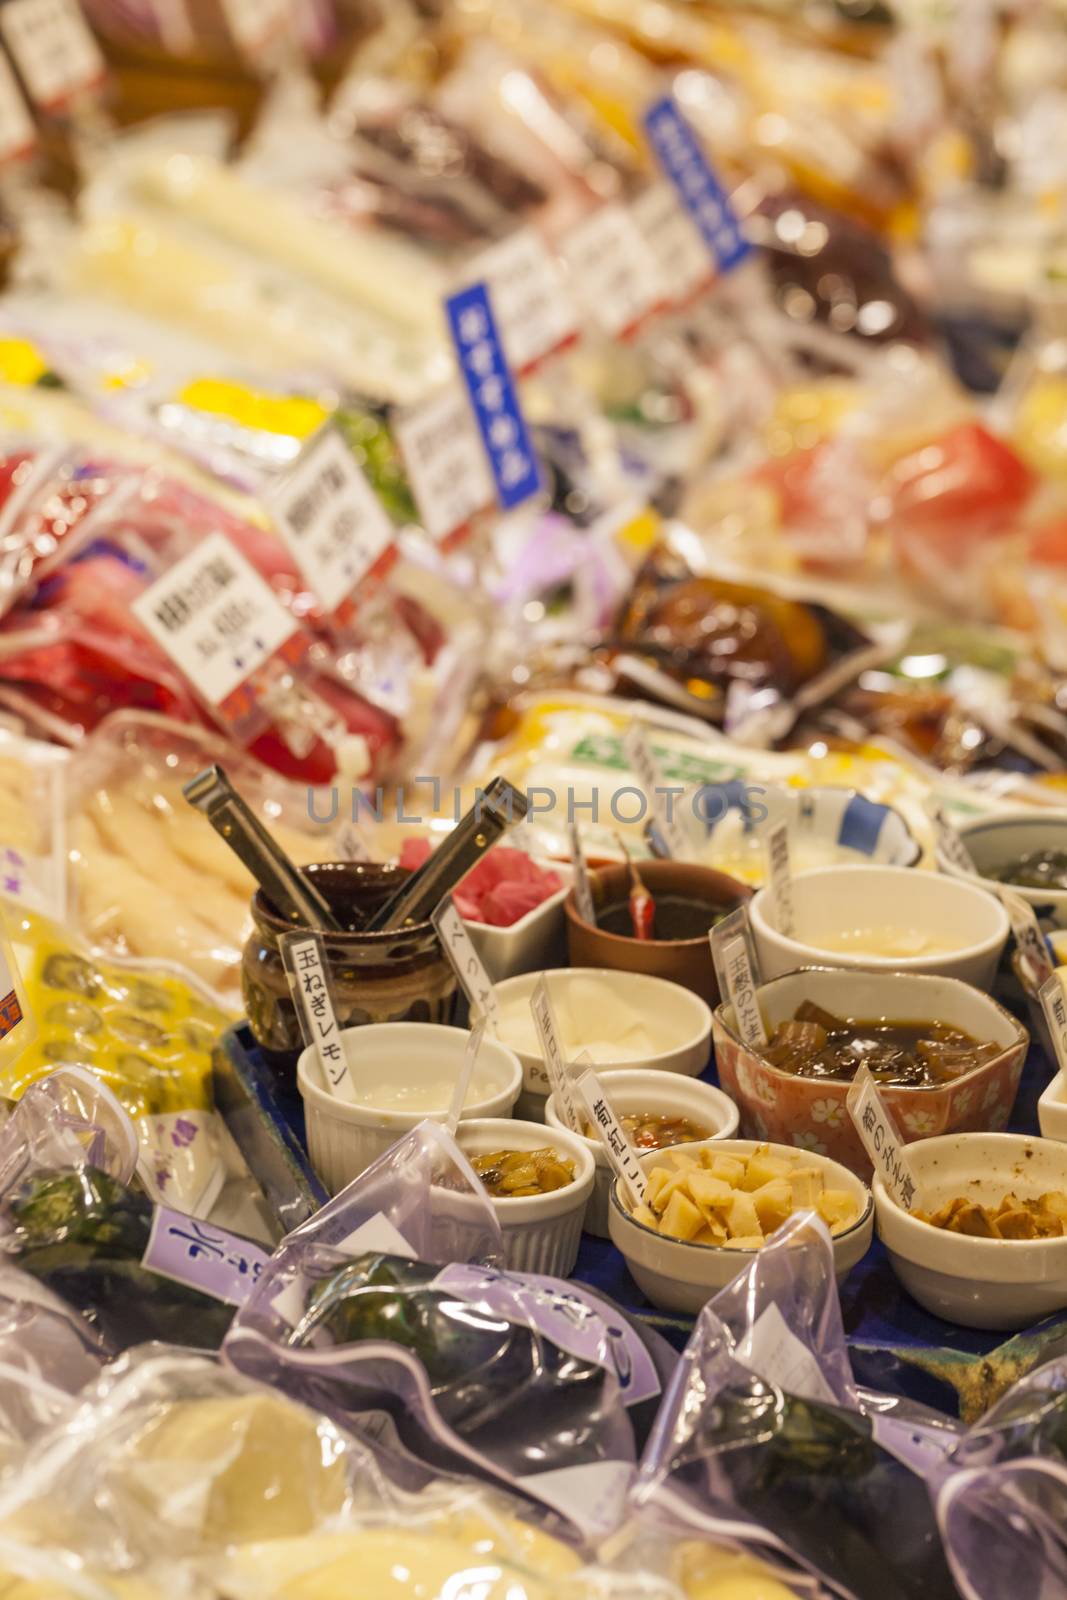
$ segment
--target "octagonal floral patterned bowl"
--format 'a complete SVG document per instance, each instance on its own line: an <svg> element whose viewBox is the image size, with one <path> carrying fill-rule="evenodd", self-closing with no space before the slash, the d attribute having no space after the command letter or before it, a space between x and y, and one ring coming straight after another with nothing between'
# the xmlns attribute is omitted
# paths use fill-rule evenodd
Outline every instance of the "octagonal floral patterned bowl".
<svg viewBox="0 0 1067 1600"><path fill-rule="evenodd" d="M1030 1038L1018 1021L987 995L958 980L918 974L886 974L807 968L768 981L755 991L768 1037L807 1000L839 1017L866 1022L941 1022L962 1030L979 1041L998 1044L998 1055L941 1086L882 1087L882 1094L906 1142L946 1133L999 1131L1006 1127L1014 1102ZM848 1082L800 1077L772 1065L757 1051L744 1045L736 1031L732 1005L720 1005L712 1018L714 1049L721 1088L739 1105L742 1135L807 1149L836 1160L869 1183L873 1169L847 1111Z"/></svg>

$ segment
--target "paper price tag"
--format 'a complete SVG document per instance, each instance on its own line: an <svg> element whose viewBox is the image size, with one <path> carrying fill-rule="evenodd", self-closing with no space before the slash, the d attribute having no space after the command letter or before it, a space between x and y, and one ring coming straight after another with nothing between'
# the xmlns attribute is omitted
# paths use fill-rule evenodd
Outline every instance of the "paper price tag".
<svg viewBox="0 0 1067 1600"><path fill-rule="evenodd" d="M202 697L216 708L300 631L298 624L261 576L222 533L210 535L132 603L133 613Z"/></svg>
<svg viewBox="0 0 1067 1600"><path fill-rule="evenodd" d="M999 893L1009 917L1017 949L1022 962L1027 983L1034 994L1038 994L1053 974L1054 967L1045 938L1033 908L1019 896L1006 889L1000 889Z"/></svg>
<svg viewBox="0 0 1067 1600"><path fill-rule="evenodd" d="M752 249L744 238L726 195L712 170L699 139L672 96L667 95L653 105L644 118L646 133L660 166L673 185L679 200L700 232L720 272L727 273L738 267Z"/></svg>
<svg viewBox="0 0 1067 1600"><path fill-rule="evenodd" d="M766 859L770 891L775 913L775 923L779 932L789 939L795 937L796 925L790 859L788 825L784 820L767 829L763 840Z"/></svg>
<svg viewBox="0 0 1067 1600"><path fill-rule="evenodd" d="M242 53L253 59L260 57L274 42L290 30L292 23L292 0L221 0L226 22L235 43Z"/></svg>
<svg viewBox="0 0 1067 1600"><path fill-rule="evenodd" d="M684 792L683 786L665 784L657 761L641 724L635 721L630 724L622 741L624 754L651 803L658 831L671 857L677 861L693 857L694 849L679 813L679 804Z"/></svg>
<svg viewBox="0 0 1067 1600"><path fill-rule="evenodd" d="M37 107L45 111L55 110L68 100L99 85L106 75L105 62L75 0L9 0L0 10L0 33L18 68L29 96Z"/></svg>
<svg viewBox="0 0 1067 1600"><path fill-rule="evenodd" d="M454 535L495 504L495 492L477 424L462 386L457 382L412 409L395 424L394 434L423 526L432 539L439 543Z"/></svg>
<svg viewBox="0 0 1067 1600"><path fill-rule="evenodd" d="M522 375L577 340L578 324L559 267L541 236L532 228L522 228L477 255L465 276L466 284L484 283L488 287L507 358L514 371Z"/></svg>
<svg viewBox="0 0 1067 1600"><path fill-rule="evenodd" d="M327 614L337 610L393 544L393 525L341 435L329 426L315 436L271 499L277 527L304 579Z"/></svg>
<svg viewBox="0 0 1067 1600"><path fill-rule="evenodd" d="M1040 1000L1049 1029L1059 1068L1067 1073L1067 997L1058 973L1054 973L1040 989Z"/></svg>
<svg viewBox="0 0 1067 1600"><path fill-rule="evenodd" d="M737 938L723 945L721 957L726 983L726 992L733 1007L738 1031L743 1042L750 1047L764 1047L768 1042L755 989L755 982L746 941L742 938Z"/></svg>
<svg viewBox="0 0 1067 1600"><path fill-rule="evenodd" d="M588 868L577 825L574 821L569 826L572 862L574 867L574 886L575 902L579 913L583 920L595 927L597 922L595 905Z"/></svg>
<svg viewBox="0 0 1067 1600"><path fill-rule="evenodd" d="M446 957L452 966L457 978L467 997L473 1014L486 1020L495 1035L498 1031L499 1005L493 984L473 944L466 926L450 894L436 907L431 919Z"/></svg>
<svg viewBox="0 0 1067 1600"><path fill-rule="evenodd" d="M446 308L454 345L494 481L497 499L502 509L511 510L537 494L541 488L540 470L485 283L478 283L447 299Z"/></svg>
<svg viewBox="0 0 1067 1600"><path fill-rule="evenodd" d="M355 1096L329 983L323 940L316 934L295 933L283 935L279 942L291 990L299 1013L304 1037L307 1043L314 1046L330 1092L339 1099L354 1103Z"/></svg>
<svg viewBox="0 0 1067 1600"><path fill-rule="evenodd" d="M570 230L560 242L560 252L568 270L569 281L580 310L612 338L626 338L669 297L657 261L634 216L626 206L615 202L606 204Z"/></svg>
<svg viewBox="0 0 1067 1600"><path fill-rule="evenodd" d="M543 974L534 990L530 1004L542 1051L551 1089L561 1110L566 1124L572 1131L582 1132L574 1092L574 1085L562 1051L558 1026L546 979Z"/></svg>
<svg viewBox="0 0 1067 1600"><path fill-rule="evenodd" d="M679 200L673 186L661 180L645 190L632 204L634 220L656 263L662 284L675 306L688 305L714 282L716 275L714 259L709 253L704 238Z"/></svg>
<svg viewBox="0 0 1067 1600"><path fill-rule="evenodd" d="M948 862L959 870L975 876L979 875L974 860L957 829L950 823L942 810L938 807L934 807L930 814L935 833L938 851Z"/></svg>
<svg viewBox="0 0 1067 1600"><path fill-rule="evenodd" d="M577 1080L577 1087L610 1163L633 1206L645 1204L647 1186L637 1153L615 1113L594 1070L588 1070Z"/></svg>
<svg viewBox="0 0 1067 1600"><path fill-rule="evenodd" d="M846 1104L853 1122L877 1174L882 1177L893 1198L908 1212L914 1208L918 1195L918 1184L895 1123L868 1069L862 1066L857 1072L847 1095Z"/></svg>

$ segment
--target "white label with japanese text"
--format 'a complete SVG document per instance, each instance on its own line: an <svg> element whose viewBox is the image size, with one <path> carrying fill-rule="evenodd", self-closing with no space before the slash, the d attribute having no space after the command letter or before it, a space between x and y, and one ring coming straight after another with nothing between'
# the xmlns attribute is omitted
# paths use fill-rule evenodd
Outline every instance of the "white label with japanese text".
<svg viewBox="0 0 1067 1600"><path fill-rule="evenodd" d="M396 422L394 434L424 529L434 541L441 542L469 524L474 517L495 505L495 490L478 429L465 392L459 384L452 384L413 408Z"/></svg>
<svg viewBox="0 0 1067 1600"><path fill-rule="evenodd" d="M394 537L392 523L340 433L327 426L312 441L272 498L274 515L281 536L322 608L328 613L336 610L388 549Z"/></svg>
<svg viewBox="0 0 1067 1600"><path fill-rule="evenodd" d="M948 820L941 809L936 807L930 812L939 852L948 862L959 870L972 875L978 876L976 865L963 839L957 830Z"/></svg>
<svg viewBox="0 0 1067 1600"><path fill-rule="evenodd" d="M767 829L763 841L766 858L770 893L774 908L775 924L778 931L787 938L794 938L796 929L789 847L788 823L783 820Z"/></svg>
<svg viewBox="0 0 1067 1600"><path fill-rule="evenodd" d="M646 317L669 298L657 261L633 214L622 203L613 202L604 205L568 231L560 242L560 252L568 270L569 282L580 310L594 321L610 337L617 338L632 332Z"/></svg>
<svg viewBox="0 0 1067 1600"><path fill-rule="evenodd" d="M1019 896L1006 889L1000 889L999 893L1010 920L1016 945L1024 970L1024 980L1034 995L1038 994L1053 974L1054 968L1045 938L1033 907Z"/></svg>
<svg viewBox="0 0 1067 1600"><path fill-rule="evenodd" d="M267 1251L249 1241L220 1228L158 1204L155 1209L148 1242L142 1258L142 1265L149 1270L231 1305L241 1305L247 1298L270 1258Z"/></svg>
<svg viewBox="0 0 1067 1600"><path fill-rule="evenodd" d="M105 77L105 63L75 0L9 0L0 10L0 31L24 81L28 94L39 108L49 110L98 84Z"/></svg>
<svg viewBox="0 0 1067 1600"><path fill-rule="evenodd" d="M585 1071L578 1081L577 1087L610 1163L623 1188L627 1191L631 1204L635 1206L645 1203L647 1184L637 1153L615 1113L595 1071Z"/></svg>
<svg viewBox="0 0 1067 1600"><path fill-rule="evenodd" d="M911 1211L916 1203L918 1188L914 1172L904 1151L903 1141L868 1069L862 1066L857 1072L848 1092L846 1104L860 1138L872 1162L876 1175L881 1177L894 1199L904 1210Z"/></svg>
<svg viewBox="0 0 1067 1600"><path fill-rule="evenodd" d="M485 281L489 289L494 317L498 325L509 365L520 374L539 363L577 337L577 322L558 266L540 235L533 228L523 228L477 255L464 276L467 282Z"/></svg>
<svg viewBox="0 0 1067 1600"><path fill-rule="evenodd" d="M280 941L294 996L301 1017L303 1037L315 1048L328 1089L335 1097L354 1103L355 1097L346 1054L329 987L322 940L315 934L286 934Z"/></svg>
<svg viewBox="0 0 1067 1600"><path fill-rule="evenodd" d="M267 583L221 532L209 536L134 601L131 610L207 703L218 706L269 659L298 631L298 624Z"/></svg>
<svg viewBox="0 0 1067 1600"><path fill-rule="evenodd" d="M734 1009L737 1031L744 1044L751 1048L763 1048L768 1042L757 997L747 941L739 936L725 943L720 953L728 998Z"/></svg>
<svg viewBox="0 0 1067 1600"><path fill-rule="evenodd" d="M624 755L645 792L653 811L657 829L670 856L676 860L690 859L695 851L678 811L678 804L685 792L682 785L668 785L664 783L660 768L641 724L633 720L628 728L622 742Z"/></svg>
<svg viewBox="0 0 1067 1600"><path fill-rule="evenodd" d="M576 1132L582 1131L574 1094L574 1086L563 1053L558 1026L546 978L543 974L535 988L530 1002L531 1010L540 1041L549 1083L567 1127Z"/></svg>
<svg viewBox="0 0 1067 1600"><path fill-rule="evenodd" d="M634 218L656 261L662 281L675 303L689 302L716 277L715 266L702 236L678 199L672 186L662 181L654 184L634 201L632 208Z"/></svg>
<svg viewBox="0 0 1067 1600"><path fill-rule="evenodd" d="M1062 1072L1067 1073L1067 996L1058 973L1053 973L1041 988L1040 999L1049 1029L1059 1068Z"/></svg>
<svg viewBox="0 0 1067 1600"><path fill-rule="evenodd" d="M575 901L579 914L585 922L595 926L597 919L589 872L577 825L574 821L570 823L570 837L571 853L574 870L574 889Z"/></svg>
<svg viewBox="0 0 1067 1600"><path fill-rule="evenodd" d="M498 1032L499 1003L491 980L475 949L464 921L449 894L434 911L431 919L443 949L469 1001L473 1015L484 1018L494 1033Z"/></svg>

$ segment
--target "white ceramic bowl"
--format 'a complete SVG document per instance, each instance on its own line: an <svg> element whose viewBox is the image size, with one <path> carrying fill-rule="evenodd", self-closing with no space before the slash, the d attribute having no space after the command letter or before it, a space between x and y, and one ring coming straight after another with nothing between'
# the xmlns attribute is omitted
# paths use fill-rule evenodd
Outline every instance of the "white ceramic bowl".
<svg viewBox="0 0 1067 1600"><path fill-rule="evenodd" d="M1067 1305L1067 1237L1030 1241L975 1238L939 1230L901 1209L877 1175L873 1183L878 1227L898 1279L918 1303L946 1321L987 1330L1017 1330ZM907 1153L920 1187L919 1206L931 1211L960 1195L995 1206L1012 1190L1030 1199L1050 1190L1067 1191L1067 1147L1055 1141L1022 1135L973 1133L940 1136L909 1146Z"/></svg>
<svg viewBox="0 0 1067 1600"><path fill-rule="evenodd" d="M611 1240L621 1252L637 1285L652 1303L663 1310L697 1313L721 1289L731 1282L750 1262L754 1251L672 1240L633 1218L616 1180L610 1192L609 1227ZM816 1166L823 1170L827 1187L844 1190L855 1198L860 1215L855 1224L833 1238L834 1268L839 1282L865 1256L873 1237L874 1205L870 1190L847 1169L823 1156L793 1147L770 1144L769 1151L796 1166ZM702 1144L692 1144L652 1153L640 1159L646 1173L657 1165L670 1165L670 1156L700 1151ZM726 1154L751 1155L764 1142L749 1140L716 1140L716 1149Z"/></svg>
<svg viewBox="0 0 1067 1600"><path fill-rule="evenodd" d="M702 1081L664 1072L638 1069L620 1069L598 1074L613 1107L619 1115L635 1112L653 1113L665 1116L683 1116L708 1129L715 1141L734 1137L738 1129L739 1111L733 1101L719 1089ZM585 1232L600 1237L609 1237L608 1217L609 1199L614 1175L600 1139L582 1137L596 1160L596 1183L585 1215ZM567 1130L552 1094L546 1103L545 1119L549 1128Z"/></svg>
<svg viewBox="0 0 1067 1600"><path fill-rule="evenodd" d="M1045 1138L1067 1142L1067 1075L1061 1070L1054 1076L1041 1095L1038 1102L1038 1116L1041 1133Z"/></svg>
<svg viewBox="0 0 1067 1600"><path fill-rule="evenodd" d="M970 818L958 824L958 830L971 854L980 875L978 881L994 894L1000 887L1007 887L1032 906L1043 921L1060 928L1067 928L1067 890L1033 889L1010 884L1005 885L987 874L995 873L1029 852L1044 848L1067 849L1067 813L1051 811L1047 813L1028 809L1008 814ZM976 880L939 853L938 862L942 872L972 883Z"/></svg>
<svg viewBox="0 0 1067 1600"><path fill-rule="evenodd" d="M1007 914L999 899L974 883L930 872L879 866L841 866L797 874L793 880L793 899L799 938L787 938L776 928L774 906L767 890L760 890L748 905L763 978L767 980L809 965L881 972L923 973L958 978L988 992L1011 929ZM825 949L819 940L847 929L919 931L956 948L914 956L877 956Z"/></svg>
<svg viewBox="0 0 1067 1600"><path fill-rule="evenodd" d="M637 1014L660 1047L638 1058L621 1051L617 1058L602 1050L592 1052L598 1072L635 1067L695 1077L706 1068L711 1052L711 1012L706 1003L690 991L662 978L608 969L575 967L552 970L546 975L561 1029L565 1031L568 998L575 986L594 980L601 987L602 1009L609 1016L615 1003ZM519 1006L528 1037L510 1044L506 1032L503 1041L519 1057L523 1070L523 1089L515 1112L532 1121L543 1121L550 1086L540 1050L533 1047L533 1024L529 1014L529 1001L542 973L524 974L494 985L500 1003Z"/></svg>
<svg viewBox="0 0 1067 1600"><path fill-rule="evenodd" d="M563 1157L574 1162L575 1180L564 1188L542 1195L504 1198L491 1200L503 1235L506 1266L510 1270L565 1277L573 1270L577 1257L585 1210L594 1185L595 1162L585 1140L565 1130L547 1128L542 1124L497 1118L479 1118L462 1122L457 1132L457 1143L469 1158L499 1150L534 1150L550 1146Z"/></svg>
<svg viewBox="0 0 1067 1600"><path fill-rule="evenodd" d="M562 888L511 926L503 927L472 921L465 922L468 934L490 977L495 981L565 963L567 953L566 924L563 906L569 892L572 876L570 868L553 862L550 867L565 881Z"/></svg>
<svg viewBox="0 0 1067 1600"><path fill-rule="evenodd" d="M338 1192L426 1116L443 1122L449 1106L436 1111L357 1105L334 1097L327 1088L314 1047L303 1050L297 1062L297 1083L304 1102L308 1148L312 1166L331 1195ZM341 1039L353 1079L364 1082L401 1082L414 1087L457 1079L463 1061L469 1035L462 1029L426 1023L387 1023L343 1030ZM469 1096L462 1118L509 1116L521 1088L522 1070L516 1055L498 1042L486 1037L479 1053L472 1089L485 1079L492 1091Z"/></svg>

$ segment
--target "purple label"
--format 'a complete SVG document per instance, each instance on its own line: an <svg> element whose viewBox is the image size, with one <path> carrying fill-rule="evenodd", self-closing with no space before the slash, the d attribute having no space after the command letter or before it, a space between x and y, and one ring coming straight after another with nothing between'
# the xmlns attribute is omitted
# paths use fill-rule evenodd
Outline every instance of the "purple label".
<svg viewBox="0 0 1067 1600"><path fill-rule="evenodd" d="M434 1281L434 1287L459 1293L513 1322L523 1323L550 1338L557 1346L575 1356L615 1371L625 1405L635 1405L660 1393L660 1383L653 1360L639 1336L619 1314L576 1285L542 1275L504 1273L472 1265L456 1264L445 1267Z"/></svg>
<svg viewBox="0 0 1067 1600"><path fill-rule="evenodd" d="M257 1245L217 1227L163 1206L156 1206L150 1238L141 1262L146 1268L229 1304L243 1304L270 1258L269 1253Z"/></svg>

